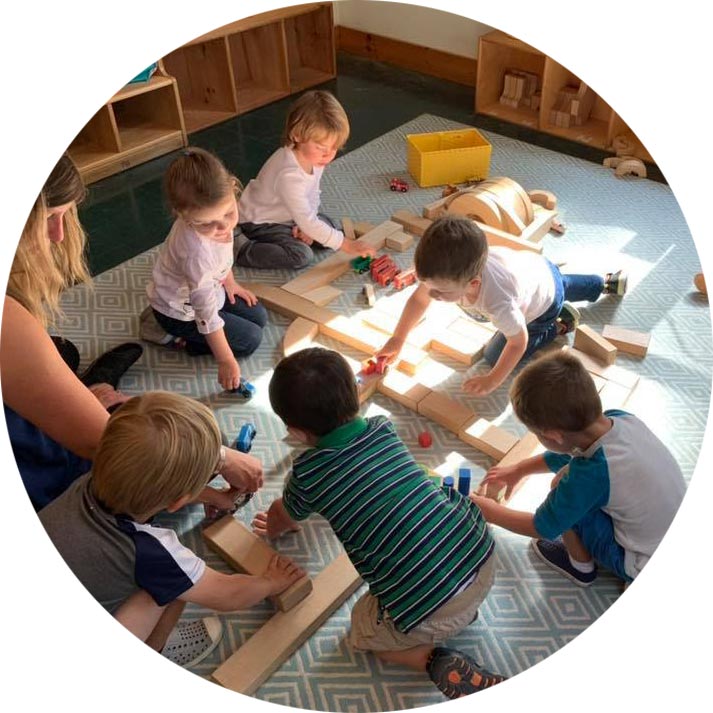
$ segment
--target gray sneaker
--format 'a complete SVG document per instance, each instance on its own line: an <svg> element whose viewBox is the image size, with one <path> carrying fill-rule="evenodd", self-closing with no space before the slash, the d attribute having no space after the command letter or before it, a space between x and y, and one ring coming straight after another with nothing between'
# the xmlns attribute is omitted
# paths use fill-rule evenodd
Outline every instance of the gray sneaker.
<svg viewBox="0 0 713 713"><path fill-rule="evenodd" d="M621 296L626 293L628 276L628 274L622 270L612 273L606 273L603 294L607 294Z"/></svg>
<svg viewBox="0 0 713 713"><path fill-rule="evenodd" d="M212 652L218 644L223 634L223 625L218 617L206 617L206 618L190 621L179 621L171 632L161 653L165 657L186 669L196 665Z"/></svg>
<svg viewBox="0 0 713 713"><path fill-rule="evenodd" d="M559 315L556 320L560 326L558 332L560 335L564 334L568 334L575 331L579 324L581 319L581 314L578 309L568 302L564 302Z"/></svg>

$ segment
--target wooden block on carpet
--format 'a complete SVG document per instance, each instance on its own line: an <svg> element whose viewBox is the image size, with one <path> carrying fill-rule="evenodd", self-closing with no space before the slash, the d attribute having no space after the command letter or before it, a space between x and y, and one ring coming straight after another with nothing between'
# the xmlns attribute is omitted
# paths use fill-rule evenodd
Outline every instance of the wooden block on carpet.
<svg viewBox="0 0 713 713"><path fill-rule="evenodd" d="M336 313L324 307L318 306L300 296L290 293L279 287L262 283L241 283L243 287L253 292L264 304L267 308L290 318L302 317L320 324L328 322L336 317Z"/></svg>
<svg viewBox="0 0 713 713"><path fill-rule="evenodd" d="M498 461L502 460L505 456L518 442L518 437L482 418L477 417L466 423L458 433L460 439Z"/></svg>
<svg viewBox="0 0 713 713"><path fill-rule="evenodd" d="M617 347L607 340L586 324L580 324L575 331L573 346L583 352L599 360L608 365L613 364L616 359L617 353Z"/></svg>
<svg viewBox="0 0 713 713"><path fill-rule="evenodd" d="M398 210L391 216L391 220L398 223L404 227L406 231L416 236L421 237L433 221L427 218L424 218L405 210Z"/></svg>
<svg viewBox="0 0 713 713"><path fill-rule="evenodd" d="M529 432L517 442L497 464L501 466L509 466L543 452L545 449L533 433Z"/></svg>
<svg viewBox="0 0 713 713"><path fill-rule="evenodd" d="M289 325L283 338L283 355L286 356L311 346L319 331L319 326L316 322L300 317L298 317Z"/></svg>
<svg viewBox="0 0 713 713"><path fill-rule="evenodd" d="M328 304L341 295L342 291L330 285L325 285L323 286L302 294L302 296L317 305L322 306Z"/></svg>
<svg viewBox="0 0 713 713"><path fill-rule="evenodd" d="M605 325L601 335L624 353L640 357L645 357L649 347L651 336L649 333L644 333L611 325Z"/></svg>
<svg viewBox="0 0 713 713"><path fill-rule="evenodd" d="M418 403L431 393L431 389L404 373L396 370L390 370L381 380L377 386L377 390L381 393L391 398L414 411L418 411Z"/></svg>
<svg viewBox="0 0 713 713"><path fill-rule="evenodd" d="M312 593L290 611L277 613L267 622L231 656L213 672L212 679L224 687L246 695L253 695L267 679L330 617L362 583L361 578L344 552L314 578Z"/></svg>
<svg viewBox="0 0 713 713"><path fill-rule="evenodd" d="M342 224L342 230L346 238L352 240L356 238L354 223L351 218L347 217L343 217L341 222Z"/></svg>
<svg viewBox="0 0 713 713"><path fill-rule="evenodd" d="M376 226L370 222L364 221L354 221L354 228L355 236L358 238L374 229Z"/></svg>
<svg viewBox="0 0 713 713"><path fill-rule="evenodd" d="M609 365L605 364L589 355L584 353L577 349L565 347L568 352L580 359L587 370L591 373L629 388L633 389L639 381L639 375L629 371L615 364Z"/></svg>
<svg viewBox="0 0 713 713"><path fill-rule="evenodd" d="M407 250L413 243L413 236L407 234L402 231L389 235L386 239L386 247L393 250L401 252Z"/></svg>
<svg viewBox="0 0 713 713"><path fill-rule="evenodd" d="M227 515L203 530L203 537L208 546L239 572L251 575L262 575L267 568L270 560L278 553L261 538L253 533L231 515ZM304 576L280 594L269 597L280 611L285 612L291 609L308 595L312 590L312 581L308 576Z"/></svg>
<svg viewBox="0 0 713 713"><path fill-rule="evenodd" d="M418 402L418 413L438 423L458 435L464 424L472 420L475 416L474 412L470 409L441 392L433 391Z"/></svg>

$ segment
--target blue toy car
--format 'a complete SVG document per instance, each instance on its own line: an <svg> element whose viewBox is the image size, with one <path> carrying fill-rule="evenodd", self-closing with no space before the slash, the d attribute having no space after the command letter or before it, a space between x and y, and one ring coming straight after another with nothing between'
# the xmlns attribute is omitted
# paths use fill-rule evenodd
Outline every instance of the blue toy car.
<svg viewBox="0 0 713 713"><path fill-rule="evenodd" d="M239 452L247 453L251 450L253 441L257 432L253 423L246 423L241 428L235 442L235 447Z"/></svg>
<svg viewBox="0 0 713 713"><path fill-rule="evenodd" d="M231 389L231 393L236 393L241 396L246 400L250 399L254 396L255 392L255 387L241 377L239 386L235 389Z"/></svg>

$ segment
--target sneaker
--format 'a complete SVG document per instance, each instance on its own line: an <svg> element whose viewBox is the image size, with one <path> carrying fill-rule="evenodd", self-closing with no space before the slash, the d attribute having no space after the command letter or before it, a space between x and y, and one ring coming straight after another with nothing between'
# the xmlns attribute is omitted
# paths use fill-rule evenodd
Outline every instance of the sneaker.
<svg viewBox="0 0 713 713"><path fill-rule="evenodd" d="M207 617L199 620L179 622L171 632L161 653L164 657L185 668L190 668L196 665L212 652L218 644L223 634L223 625L218 617Z"/></svg>
<svg viewBox="0 0 713 713"><path fill-rule="evenodd" d="M122 344L106 352L97 358L79 377L86 387L101 383L109 384L116 390L120 379L124 374L141 356L144 348L138 343L131 342Z"/></svg>
<svg viewBox="0 0 713 713"><path fill-rule="evenodd" d="M157 321L151 306L149 304L142 312L139 318L139 338L143 340L165 346L169 346L174 342L175 338L166 332Z"/></svg>
<svg viewBox="0 0 713 713"><path fill-rule="evenodd" d="M559 324L558 335L568 334L575 331L579 324L581 319L581 314L578 309L568 302L564 302L556 321Z"/></svg>
<svg viewBox="0 0 713 713"><path fill-rule="evenodd" d="M622 269L614 273L606 273L603 294L608 294L620 296L624 295L626 293L628 276Z"/></svg>
<svg viewBox="0 0 713 713"><path fill-rule="evenodd" d="M555 541L540 539L532 539L531 544L534 553L547 565L572 581L579 586L586 587L592 584L597 576L596 566L592 572L586 573L579 571L572 565L568 554L564 544L560 541Z"/></svg>
<svg viewBox="0 0 713 713"><path fill-rule="evenodd" d="M443 694L450 699L456 699L486 689L504 681L506 677L489 672L483 668L471 657L464 653L454 649L443 647L435 647L431 653L427 665L427 671L430 678Z"/></svg>

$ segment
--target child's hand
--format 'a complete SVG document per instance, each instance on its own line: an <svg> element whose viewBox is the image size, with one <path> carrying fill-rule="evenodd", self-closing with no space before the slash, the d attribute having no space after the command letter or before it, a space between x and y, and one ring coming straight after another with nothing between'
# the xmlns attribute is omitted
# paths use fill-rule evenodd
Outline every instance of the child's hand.
<svg viewBox="0 0 713 713"><path fill-rule="evenodd" d="M494 518L494 513L496 509L503 506L500 505L490 498L472 493L469 496L470 500L477 505L486 521L491 522Z"/></svg>
<svg viewBox="0 0 713 713"><path fill-rule="evenodd" d="M236 300L236 297L242 300L250 307L251 307L257 304L258 300L254 293L242 287L233 280L228 280L223 284L230 304L234 304Z"/></svg>
<svg viewBox="0 0 713 713"><path fill-rule="evenodd" d="M241 373L239 365L237 361L233 356L231 358L218 362L218 380L221 386L226 390L230 390L238 388L240 381L240 377Z"/></svg>
<svg viewBox="0 0 713 713"><path fill-rule="evenodd" d="M296 532L301 530L301 526L294 524L291 526L284 524L278 524L276 517L270 517L269 512L258 512L255 516L251 524L254 533L262 537L273 540L278 538L286 532Z"/></svg>
<svg viewBox="0 0 713 713"><path fill-rule="evenodd" d="M485 492L485 488L492 484L492 489L498 489L498 487L506 487L504 498L510 497L515 486L522 478L516 466L494 466L488 470L485 477L481 482L478 488L477 492Z"/></svg>
<svg viewBox="0 0 713 713"><path fill-rule="evenodd" d="M290 559L276 554L271 559L265 572L261 575L271 583L271 594L278 594L286 589L305 575L305 572Z"/></svg>
<svg viewBox="0 0 713 713"><path fill-rule="evenodd" d="M292 234L293 238L297 239L309 246L315 241L312 238L300 230L296 224L292 229Z"/></svg>
<svg viewBox="0 0 713 713"><path fill-rule="evenodd" d="M225 480L229 483L234 491L239 492L256 492L263 484L264 477L262 464L259 459L251 455L243 453L232 448L226 448L226 462L222 469L221 474Z"/></svg>
<svg viewBox="0 0 713 713"><path fill-rule="evenodd" d="M494 381L490 374L483 375L476 375L466 380L463 384L464 391L475 396L485 396L489 394L497 388L500 385Z"/></svg>
<svg viewBox="0 0 713 713"><path fill-rule="evenodd" d="M344 239L340 249L345 253L363 257L368 256L374 256L376 252L375 248L360 240L354 240Z"/></svg>
<svg viewBox="0 0 713 713"><path fill-rule="evenodd" d="M132 397L114 389L109 383L96 383L88 387L95 397L106 410L114 406L116 406L125 402Z"/></svg>
<svg viewBox="0 0 713 713"><path fill-rule="evenodd" d="M381 349L376 352L375 357L378 361L379 358L384 358L387 364L391 364L397 357L404 345L404 341L398 337L392 336L382 347Z"/></svg>

